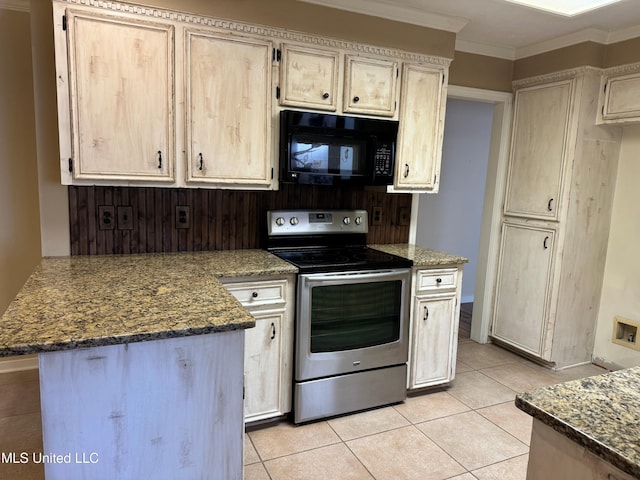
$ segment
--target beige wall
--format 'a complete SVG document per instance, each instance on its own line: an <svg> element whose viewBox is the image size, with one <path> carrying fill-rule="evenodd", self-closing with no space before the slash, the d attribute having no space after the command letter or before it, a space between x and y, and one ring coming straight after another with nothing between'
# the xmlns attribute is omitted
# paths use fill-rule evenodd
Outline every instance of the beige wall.
<svg viewBox="0 0 640 480"><path fill-rule="evenodd" d="M0 8L0 71L2 75L0 82L0 203L3 207L0 211L0 314L4 311L40 260L40 240L35 132L29 17L28 13Z"/></svg>
<svg viewBox="0 0 640 480"><path fill-rule="evenodd" d="M640 175L640 126L624 126L613 207L611 226L594 349L594 359L600 364L626 368L640 365L640 352L612 343L613 317L617 315L636 321L640 321L640 253L638 249L640 236L640 216L637 211L637 207L640 202L640 191L637 186Z"/></svg>
<svg viewBox="0 0 640 480"><path fill-rule="evenodd" d="M525 58L519 59L514 62L513 79L516 80L563 70L587 65L601 68L605 66L605 59L607 46L593 42L584 42L582 43Z"/></svg>
<svg viewBox="0 0 640 480"><path fill-rule="evenodd" d="M459 86L476 88L495 91L512 92L512 87L513 61L464 52L456 51L454 59L450 66L449 79L449 84Z"/></svg>

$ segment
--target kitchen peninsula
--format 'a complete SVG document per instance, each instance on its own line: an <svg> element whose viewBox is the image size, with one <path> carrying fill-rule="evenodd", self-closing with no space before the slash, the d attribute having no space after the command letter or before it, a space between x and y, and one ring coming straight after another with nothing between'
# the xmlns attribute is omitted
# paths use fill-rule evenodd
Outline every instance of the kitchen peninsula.
<svg viewBox="0 0 640 480"><path fill-rule="evenodd" d="M527 480L628 480L640 478L640 430L637 419L640 413L640 366L546 387L516 396L516 406L534 418Z"/></svg>
<svg viewBox="0 0 640 480"><path fill-rule="evenodd" d="M0 356L37 353L39 360L44 452L64 461L45 464L46 479L103 478L169 478L173 479L214 478L238 479L242 478L244 329L253 327L256 321L226 289L215 276L251 277L255 275L292 273L293 267L261 250L245 250L240 257L233 252L216 252L49 258L44 258L2 317Z"/></svg>

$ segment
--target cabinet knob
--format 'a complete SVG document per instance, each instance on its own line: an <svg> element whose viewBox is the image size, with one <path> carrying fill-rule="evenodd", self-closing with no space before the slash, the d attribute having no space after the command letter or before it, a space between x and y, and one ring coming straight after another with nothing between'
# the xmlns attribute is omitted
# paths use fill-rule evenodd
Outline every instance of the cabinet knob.
<svg viewBox="0 0 640 480"><path fill-rule="evenodd" d="M252 293L252 297L255 298L259 297L258 296L258 292L257 291L253 291Z"/></svg>
<svg viewBox="0 0 640 480"><path fill-rule="evenodd" d="M357 96L356 95L353 99L353 102L356 103L361 99Z"/></svg>
<svg viewBox="0 0 640 480"><path fill-rule="evenodd" d="M162 169L162 153L159 149L157 153L158 155L158 169Z"/></svg>
<svg viewBox="0 0 640 480"><path fill-rule="evenodd" d="M547 207L549 212L551 212L553 210L552 205L552 203L554 199L552 198L550 198L548 202L548 207Z"/></svg>
<svg viewBox="0 0 640 480"><path fill-rule="evenodd" d="M202 153L199 153L198 157L199 159L199 170L202 171L203 169L203 157Z"/></svg>
<svg viewBox="0 0 640 480"><path fill-rule="evenodd" d="M429 311L427 306L424 307L424 312L423 321L427 321L429 315Z"/></svg>
<svg viewBox="0 0 640 480"><path fill-rule="evenodd" d="M409 164L405 164L405 167L404 178L407 178L409 175Z"/></svg>
<svg viewBox="0 0 640 480"><path fill-rule="evenodd" d="M543 247L544 249L548 249L548 244L549 236L546 236L544 239L543 243Z"/></svg>
<svg viewBox="0 0 640 480"><path fill-rule="evenodd" d="M442 279L440 278L436 278L436 283L440 284L442 281Z"/></svg>
<svg viewBox="0 0 640 480"><path fill-rule="evenodd" d="M272 321L271 326L272 334L270 338L272 340L274 339L276 335L276 330L275 325Z"/></svg>
<svg viewBox="0 0 640 480"><path fill-rule="evenodd" d="M330 95L328 94L330 93L326 92L322 95L323 99L328 99Z"/></svg>

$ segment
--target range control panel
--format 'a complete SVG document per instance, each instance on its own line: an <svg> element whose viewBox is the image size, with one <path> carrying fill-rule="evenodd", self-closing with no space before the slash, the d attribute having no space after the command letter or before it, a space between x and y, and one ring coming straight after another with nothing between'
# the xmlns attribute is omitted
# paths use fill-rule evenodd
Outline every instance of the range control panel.
<svg viewBox="0 0 640 480"><path fill-rule="evenodd" d="M366 210L272 210L267 212L268 236L287 235L298 235L342 233L368 233L368 216Z"/></svg>

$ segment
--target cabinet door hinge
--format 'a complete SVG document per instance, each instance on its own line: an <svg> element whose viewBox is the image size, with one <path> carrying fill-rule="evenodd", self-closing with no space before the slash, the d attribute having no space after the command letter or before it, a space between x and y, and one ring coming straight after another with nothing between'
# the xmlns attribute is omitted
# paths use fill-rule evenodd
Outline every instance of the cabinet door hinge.
<svg viewBox="0 0 640 480"><path fill-rule="evenodd" d="M433 182L435 186L437 183L437 174L435 174L434 177L434 182Z"/></svg>
<svg viewBox="0 0 640 480"><path fill-rule="evenodd" d="M276 86L276 99L279 99L280 97L280 87L278 86Z"/></svg>
<svg viewBox="0 0 640 480"><path fill-rule="evenodd" d="M72 158L69 158L68 161L68 168L69 172L73 172L73 162Z"/></svg>
<svg viewBox="0 0 640 480"><path fill-rule="evenodd" d="M62 30L65 31L67 30L67 19L66 15L63 15L62 18Z"/></svg>
<svg viewBox="0 0 640 480"><path fill-rule="evenodd" d="M281 60L281 50L276 48L273 48L272 60L278 62Z"/></svg>

